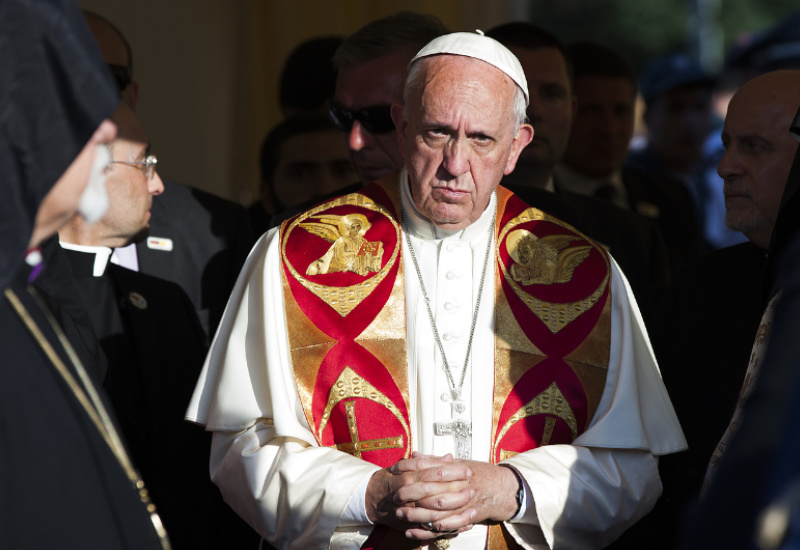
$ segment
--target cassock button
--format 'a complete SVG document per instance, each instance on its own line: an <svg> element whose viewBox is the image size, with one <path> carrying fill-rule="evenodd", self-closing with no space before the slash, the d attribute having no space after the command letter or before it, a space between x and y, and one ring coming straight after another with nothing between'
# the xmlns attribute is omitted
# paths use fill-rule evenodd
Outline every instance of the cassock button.
<svg viewBox="0 0 800 550"><path fill-rule="evenodd" d="M446 302L444 305L444 309L448 311L452 311L456 306L452 303L450 302Z"/></svg>
<svg viewBox="0 0 800 550"><path fill-rule="evenodd" d="M446 273L445 277L449 280L453 280L459 278L459 275L451 271L450 271Z"/></svg>

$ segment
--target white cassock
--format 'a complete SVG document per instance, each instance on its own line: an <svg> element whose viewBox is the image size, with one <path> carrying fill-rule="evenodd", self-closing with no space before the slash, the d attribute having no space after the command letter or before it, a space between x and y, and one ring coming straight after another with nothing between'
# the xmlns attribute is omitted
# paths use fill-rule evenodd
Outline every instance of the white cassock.
<svg viewBox="0 0 800 550"><path fill-rule="evenodd" d="M364 507L364 490L377 466L332 448L318 447L305 418L294 381L285 319L278 232L274 229L263 236L252 250L236 285L186 415L214 432L210 474L228 503L265 538L279 548L359 548L371 531ZM665 390L636 304L625 278L612 261L612 338L607 381L599 407L588 429L570 445L550 445L521 453L505 461L520 471L528 486L525 510L505 526L525 548L599 548L609 543L652 508L661 492L656 456L686 449L686 443ZM400 174L403 206L411 229L411 236L442 343L457 386L461 377L496 198L478 220L463 231L443 232L418 213L409 198L406 171ZM455 439L449 435L435 435L434 423L451 419L449 384L421 294L418 277L403 238L405 275L411 427L415 451L437 455L455 452ZM489 461L493 394L495 260L492 254L486 276L463 393L472 426L471 459ZM451 549L485 547L486 527L477 526L451 540Z"/></svg>

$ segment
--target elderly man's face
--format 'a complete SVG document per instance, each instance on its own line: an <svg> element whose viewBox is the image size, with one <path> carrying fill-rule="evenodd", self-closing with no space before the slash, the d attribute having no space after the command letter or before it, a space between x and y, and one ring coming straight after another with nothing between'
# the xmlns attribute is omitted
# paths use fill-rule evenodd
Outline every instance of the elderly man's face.
<svg viewBox="0 0 800 550"><path fill-rule="evenodd" d="M414 203L420 212L442 228L454 230L465 228L480 217L504 174L512 172L521 151L533 137L533 127L523 123L515 134L516 123L513 112L513 102L516 86L510 78L496 68L482 61L464 56L442 55L419 61L425 64L421 69L421 83L409 97L408 120L404 118L402 105L394 106L392 112L408 171Z"/></svg>
<svg viewBox="0 0 800 550"><path fill-rule="evenodd" d="M123 246L144 237L149 226L150 213L153 197L163 192L164 186L157 172L153 172L153 178L148 178L142 163L148 155L148 140L143 128L130 109L122 107L112 116L119 129L119 137L111 144L112 162L108 170L106 184L109 196L109 208L106 214L97 222L96 235L107 245Z"/></svg>
<svg viewBox="0 0 800 550"><path fill-rule="evenodd" d="M784 189L798 144L787 130L797 109L800 93L800 71L780 71L766 74L750 81L737 92L729 106L722 134L722 140L726 150L718 168L719 175L723 178L727 227L741 231L757 246L768 248Z"/></svg>
<svg viewBox="0 0 800 550"><path fill-rule="evenodd" d="M414 54L411 52L403 50L360 64L342 67L338 72L334 101L348 110L357 110L379 106L388 106L402 102L403 86L406 75L406 66ZM347 144L353 166L360 180L366 184L396 172L402 168L402 157L400 153L395 132L373 133L366 129L359 121L355 121L351 129L346 135Z"/></svg>

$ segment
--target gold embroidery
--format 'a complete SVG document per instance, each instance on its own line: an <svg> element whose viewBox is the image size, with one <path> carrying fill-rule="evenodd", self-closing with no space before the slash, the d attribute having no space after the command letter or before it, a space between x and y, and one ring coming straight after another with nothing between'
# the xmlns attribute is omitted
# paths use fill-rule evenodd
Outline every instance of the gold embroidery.
<svg viewBox="0 0 800 550"><path fill-rule="evenodd" d="M565 249L571 241L580 240L578 236L560 235L553 235L540 238L524 229L510 231L506 241L510 255L515 262L511 267L512 278L523 285L565 283L571 281L575 269L589 254L592 246L579 246Z"/></svg>
<svg viewBox="0 0 800 550"><path fill-rule="evenodd" d="M400 411L394 403L368 382L358 375L349 367L345 367L331 388L318 430L318 440L322 441L322 434L329 421L333 408L340 402L346 399L357 398L364 398L374 402L389 410L401 424L405 433L406 441L410 441L410 430ZM351 424L351 413L354 414L354 408L348 408L349 402L345 402L345 406L351 435L352 443L335 445L333 447L346 452L352 452L339 447L351 445L352 451L359 452L356 456L360 458L360 451L375 450L374 448L365 448L365 445L378 447L382 449L395 448L402 448L403 436L392 437L385 439L361 442L361 449L359 445L354 416ZM377 443L394 443L381 446ZM405 455L410 455L410 446Z"/></svg>
<svg viewBox="0 0 800 550"><path fill-rule="evenodd" d="M606 256L593 241L587 239L591 246L599 251L606 264L606 273L600 284L590 295L583 299L572 303L550 303L535 297L523 289L514 277L510 274L499 256L500 246L497 247L498 261L504 277L514 291L532 312L555 334L594 306L602 296L609 280L610 270ZM565 228L570 228L565 223L534 208L529 208L509 222L502 228L497 243L502 243L506 236L513 231L516 226L535 220L542 220L550 222ZM576 253L575 257L570 256L569 264L573 262L581 255ZM507 242L507 246L511 254L511 243ZM583 262L584 257L577 263ZM584 247L573 247L579 249Z"/></svg>
<svg viewBox="0 0 800 550"><path fill-rule="evenodd" d="M513 451L509 451L501 449L500 452L499 457L499 461L501 462L506 460L520 453Z"/></svg>
<svg viewBox="0 0 800 550"><path fill-rule="evenodd" d="M362 458L360 454L364 451L379 450L403 447L403 440L402 436L362 441L359 438L355 414L355 401L345 401L346 416L349 430L351 437L351 442L337 444L334 446L337 450L351 454L358 458Z"/></svg>
<svg viewBox="0 0 800 550"><path fill-rule="evenodd" d="M381 242L370 242L364 239L364 235L372 226L363 214L350 214L345 216L331 215L321 215L316 218L322 223L312 222L298 224L308 232L324 239L332 244L324 256L310 264L306 271L306 275L314 275L341 272L353 272L359 275L366 275L371 272L379 271L383 253L383 246Z"/></svg>
<svg viewBox="0 0 800 550"><path fill-rule="evenodd" d="M577 438L578 427L575 415L568 402L554 381L550 386L521 408L505 423L496 440L499 443L514 424L527 417L538 415L547 415L546 424L540 445L547 445L551 438L557 417L564 420L569 426L573 439Z"/></svg>
<svg viewBox="0 0 800 550"><path fill-rule="evenodd" d="M344 317L369 296L384 279L397 261L400 249L400 227L385 208L362 194L353 193L318 206L304 213L290 223L282 240L281 253L288 270L298 282ZM301 275L289 261L286 255L286 248L291 232L297 227L302 227L308 231L334 243L323 257L310 264L306 273L310 276L338 271L351 271L364 275L374 272L376 273L361 283L345 287L328 286L313 282ZM383 243L366 241L362 235L368 228L369 223L362 214L351 214L346 216L320 215L320 213L335 207L344 205L355 206L381 213L393 224L396 234L396 245L387 264L381 269L380 264L383 253ZM355 231L353 220L360 220L360 226L356 235L361 241L348 237L337 246L338 239L342 238L344 222L337 231L332 225L334 218L340 221L346 217L351 231ZM325 219L328 223L303 223L310 218ZM339 235L333 242L328 239L335 234ZM329 235L324 237L321 233Z"/></svg>

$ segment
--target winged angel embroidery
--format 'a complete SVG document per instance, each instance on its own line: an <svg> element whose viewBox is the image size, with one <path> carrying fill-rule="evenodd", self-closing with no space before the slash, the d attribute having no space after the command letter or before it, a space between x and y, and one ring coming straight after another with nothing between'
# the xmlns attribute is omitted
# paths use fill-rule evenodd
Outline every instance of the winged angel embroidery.
<svg viewBox="0 0 800 550"><path fill-rule="evenodd" d="M311 263L306 270L306 275L315 275L348 271L363 275L380 270L383 251L383 246L381 242L369 242L363 236L372 226L363 214L349 214L344 216L332 215L322 215L314 217L320 222L306 222L298 225L310 233L324 239L332 244L325 255Z"/></svg>
<svg viewBox="0 0 800 550"><path fill-rule="evenodd" d="M575 268L585 260L591 251L592 246L580 246L565 248L573 241L581 239L579 237L564 235L553 235L540 238L524 229L518 229L508 234L507 245L511 257L514 261L510 271L513 279L523 285L565 283L572 279Z"/></svg>

